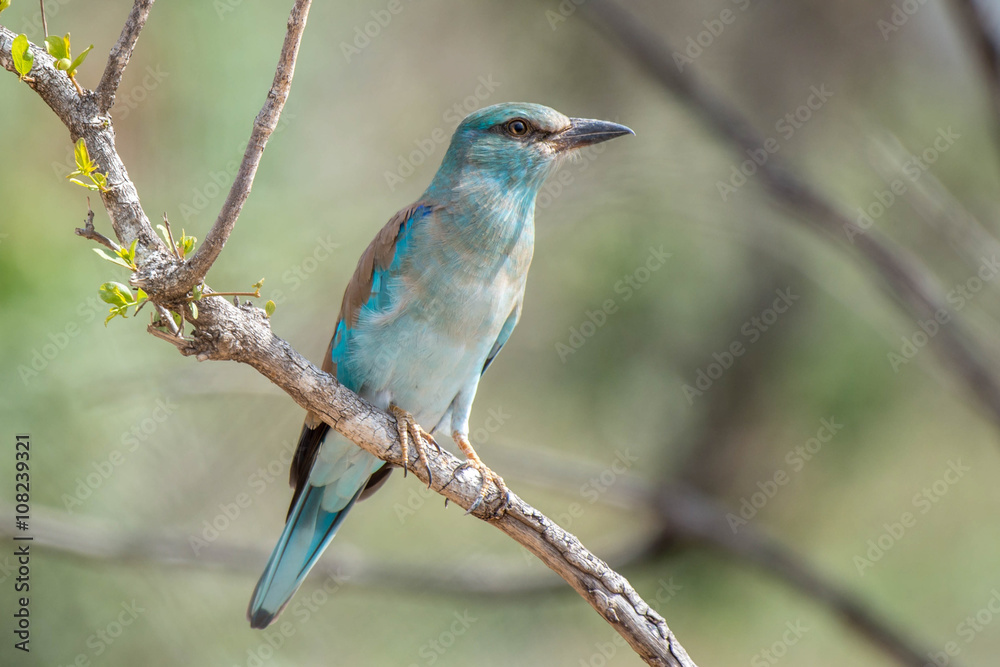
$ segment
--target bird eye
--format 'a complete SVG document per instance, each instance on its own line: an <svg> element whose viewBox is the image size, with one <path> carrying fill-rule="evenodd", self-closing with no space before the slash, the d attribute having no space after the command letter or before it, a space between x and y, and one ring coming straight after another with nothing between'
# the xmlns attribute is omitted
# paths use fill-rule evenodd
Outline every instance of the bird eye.
<svg viewBox="0 0 1000 667"><path fill-rule="evenodd" d="M507 122L505 126L506 131L512 136L517 137L522 137L528 134L530 127L527 121L518 118Z"/></svg>

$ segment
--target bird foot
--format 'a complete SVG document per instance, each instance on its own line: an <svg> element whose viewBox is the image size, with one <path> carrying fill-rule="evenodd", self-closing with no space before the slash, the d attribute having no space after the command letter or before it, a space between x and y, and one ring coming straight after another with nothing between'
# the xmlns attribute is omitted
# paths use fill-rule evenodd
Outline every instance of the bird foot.
<svg viewBox="0 0 1000 667"><path fill-rule="evenodd" d="M469 514L474 512L483 502L487 494L487 479L492 480L500 490L502 500L501 504L494 514L494 519L502 516L507 510L511 503L509 490L501 477L482 462L466 436L455 431L453 438L468 459L455 469L453 476L460 470L467 468L475 469L481 475L481 481L477 498L464 513Z"/></svg>
<svg viewBox="0 0 1000 667"><path fill-rule="evenodd" d="M411 440L417 453L418 461L424 465L428 476L428 488L432 487L433 477L425 450L426 443L430 443L441 453L442 449L433 436L422 429L409 412L393 404L389 408L388 412L396 419L397 427L402 453L404 476L405 478L408 468L409 445Z"/></svg>

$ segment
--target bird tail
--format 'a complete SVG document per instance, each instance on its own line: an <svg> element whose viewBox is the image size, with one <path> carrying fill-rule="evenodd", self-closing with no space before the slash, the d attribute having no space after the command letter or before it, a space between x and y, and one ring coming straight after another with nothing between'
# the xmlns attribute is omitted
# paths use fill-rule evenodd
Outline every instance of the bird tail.
<svg viewBox="0 0 1000 667"><path fill-rule="evenodd" d="M308 484L293 507L281 536L254 591L247 613L251 626L257 629L263 629L273 622L287 604L331 541L346 516L364 490L364 483L342 509L331 512L324 510L322 500L325 493L333 490L323 486L313 486Z"/></svg>

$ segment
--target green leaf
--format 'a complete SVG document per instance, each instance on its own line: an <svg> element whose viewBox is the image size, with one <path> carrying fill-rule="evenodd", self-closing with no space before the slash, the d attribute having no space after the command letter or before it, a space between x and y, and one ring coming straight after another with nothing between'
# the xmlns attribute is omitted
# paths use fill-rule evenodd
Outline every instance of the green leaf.
<svg viewBox="0 0 1000 667"><path fill-rule="evenodd" d="M71 57L70 46L70 35L68 32L65 37L61 37L53 35L46 37L46 50L52 57L58 60L63 59L68 59Z"/></svg>
<svg viewBox="0 0 1000 667"><path fill-rule="evenodd" d="M125 247L119 249L118 253L122 260L126 262L129 268L135 269L135 254L137 243L137 239L135 239L127 250Z"/></svg>
<svg viewBox="0 0 1000 667"><path fill-rule="evenodd" d="M197 305L193 302L191 302L192 315L194 319L198 319L198 309Z"/></svg>
<svg viewBox="0 0 1000 667"><path fill-rule="evenodd" d="M93 172L96 168L91 159L84 140L81 136L77 141L74 148L75 163L79 172L84 175L88 175Z"/></svg>
<svg viewBox="0 0 1000 667"><path fill-rule="evenodd" d="M88 176L93 182L98 190L103 192L107 190L106 183L107 174L95 173Z"/></svg>
<svg viewBox="0 0 1000 667"><path fill-rule="evenodd" d="M86 183L75 178L69 178L70 182L74 183L93 191L100 191L100 186L90 183Z"/></svg>
<svg viewBox="0 0 1000 667"><path fill-rule="evenodd" d="M96 253L104 259L115 264L123 267L130 270L133 270L133 267L123 262L120 258L112 256L106 253L103 249L99 248L93 248L94 252Z"/></svg>
<svg viewBox="0 0 1000 667"><path fill-rule="evenodd" d="M95 46L91 45L82 52L72 61L67 70L67 74L70 76L74 76L78 67L83 63L89 53Z"/></svg>
<svg viewBox="0 0 1000 667"><path fill-rule="evenodd" d="M262 278L260 280L252 285L251 288L255 290L259 290L262 286L265 280L266 279Z"/></svg>
<svg viewBox="0 0 1000 667"><path fill-rule="evenodd" d="M268 300L266 303L264 308L267 318L270 318L276 310L276 303L272 300Z"/></svg>
<svg viewBox="0 0 1000 667"><path fill-rule="evenodd" d="M119 308L126 307L133 304L135 301L128 287L120 283L114 282L106 282L100 286L99 290L100 298L105 302Z"/></svg>
<svg viewBox="0 0 1000 667"><path fill-rule="evenodd" d="M9 8L11 4L11 0L0 0L0 13L2 13L5 9Z"/></svg>
<svg viewBox="0 0 1000 667"><path fill-rule="evenodd" d="M192 288L192 301L196 301L201 299L203 295L203 289L202 285L197 285Z"/></svg>
<svg viewBox="0 0 1000 667"><path fill-rule="evenodd" d="M197 239L196 237L190 237L185 234L182 228L182 235L178 245L181 256L183 258L190 254L194 249Z"/></svg>
<svg viewBox="0 0 1000 667"><path fill-rule="evenodd" d="M29 74L32 67L34 57L29 48L29 44L26 35L22 34L13 39L11 51L15 69L22 80Z"/></svg>

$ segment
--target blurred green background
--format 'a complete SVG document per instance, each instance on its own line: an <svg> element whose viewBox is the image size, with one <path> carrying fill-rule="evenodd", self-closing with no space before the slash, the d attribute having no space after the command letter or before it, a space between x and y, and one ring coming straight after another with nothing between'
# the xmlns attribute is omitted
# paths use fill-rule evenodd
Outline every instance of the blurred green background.
<svg viewBox="0 0 1000 667"><path fill-rule="evenodd" d="M268 145L251 198L209 281L217 290L242 290L264 275L264 296L278 301L273 330L318 363L332 329L344 285L368 241L392 214L423 192L446 148L431 137L450 133L465 112L500 101L539 101L570 115L619 120L637 132L564 166L539 198L535 259L520 327L479 389L472 442L513 489L617 565L647 600L653 600L699 665L879 665L895 663L816 602L739 560L681 539L662 539L656 514L627 492L636 477L659 489L683 480L737 515L747 503L760 505L744 527L773 537L928 651L939 653L952 641L962 665L994 665L1000 648L1000 567L1000 459L996 431L932 348L894 369L888 358L920 329L837 240L811 234L771 203L754 178L723 199L719 186L743 160L627 58L570 1L473 3L315 3L281 128ZM145 332L146 315L104 326L97 286L127 277L72 234L86 216L86 192L63 179L73 163L68 133L37 96L6 72L0 79L0 275L4 507L12 502L14 433L32 435L32 509L38 530L54 526L90 557L33 547L31 654L12 650L12 542L0 550L0 663L23 665L606 665L640 664L587 604L503 535L399 476L354 512L325 557L349 573L324 591L320 573L308 581L285 616L291 637L252 631L243 616L250 592L286 517L288 450L296 441L303 412L250 368L183 358ZM931 223L971 214L992 234L997 231L998 153L985 80L948 3L924 3L894 31L879 28L894 12L890 1L657 3L641 0L628 5L680 52L701 41L684 62L777 141L780 154L852 214L879 201L897 178L905 185L871 230L894 237L933 268L946 291L967 283L981 260ZM114 107L117 145L150 217L202 238L218 211L273 74L290 4L218 0L155 5ZM50 33L72 32L75 49L97 45L77 78L92 89L130 7L128 2L59 0L47 12ZM998 289L988 282L958 313L992 352L1000 353ZM41 42L36 3L15 0L0 23ZM925 170L898 164L932 146L941 131L954 137ZM824 419L843 426L807 460L795 453L819 433ZM777 290L795 297L786 313L770 313ZM716 376L700 396L689 392L701 373ZM652 248L671 257L645 272ZM490 583L496 592L459 591L471 582ZM914 518L900 536L894 525L907 511ZM104 209L97 209L97 229L110 233ZM745 351L728 362L726 352L735 342Z"/></svg>

